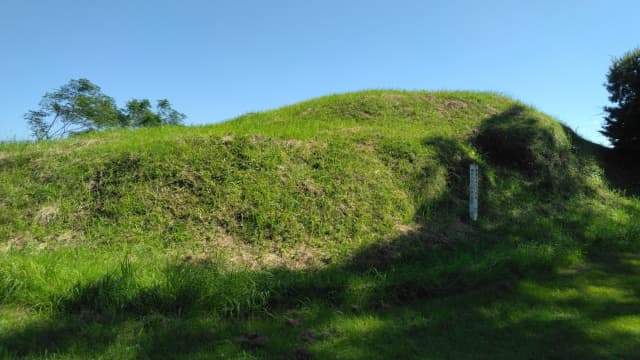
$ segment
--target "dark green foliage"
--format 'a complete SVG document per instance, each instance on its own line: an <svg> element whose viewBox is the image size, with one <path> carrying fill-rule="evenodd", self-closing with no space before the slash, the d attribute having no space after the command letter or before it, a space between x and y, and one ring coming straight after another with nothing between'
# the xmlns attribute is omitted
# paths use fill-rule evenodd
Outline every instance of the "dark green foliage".
<svg viewBox="0 0 640 360"><path fill-rule="evenodd" d="M102 93L100 87L85 79L71 80L71 81L57 90L44 95L40 103L40 109L26 113L25 118L31 127L33 134L38 140L62 137L69 134L101 129L118 125L119 113L112 98Z"/></svg>
<svg viewBox="0 0 640 360"><path fill-rule="evenodd" d="M170 102L166 99L161 99L157 101L157 109L156 114L160 121L164 125L181 125L183 121L187 116L177 111L172 108Z"/></svg>
<svg viewBox="0 0 640 360"><path fill-rule="evenodd" d="M536 182L547 189L562 192L576 185L580 180L578 169L579 165L570 140L570 136L565 128L558 123L533 112L523 106L517 105L484 121L475 140L478 146L487 156L490 161L503 167L517 170L527 178Z"/></svg>
<svg viewBox="0 0 640 360"><path fill-rule="evenodd" d="M136 127L157 126L161 124L159 117L152 111L150 101L146 99L139 100L133 99L126 103L124 114L127 126Z"/></svg>
<svg viewBox="0 0 640 360"><path fill-rule="evenodd" d="M166 125L180 125L186 117L184 114L180 113L172 108L168 100L164 99L158 100L155 113L152 109L151 102L147 99L140 100L136 99L131 99L126 105L122 113L122 125L129 127L146 127Z"/></svg>
<svg viewBox="0 0 640 360"><path fill-rule="evenodd" d="M603 108L607 113L605 120L604 129L600 132L609 138L615 149L627 154L640 154L640 47L627 53L623 56L614 60L607 75L606 88L610 94L608 99L616 105Z"/></svg>
<svg viewBox="0 0 640 360"><path fill-rule="evenodd" d="M149 100L145 99L139 100L134 99L129 101L124 109L120 110L116 107L114 99L102 93L100 87L85 79L74 79L54 92L46 93L42 98L39 110L30 110L24 116L37 140L60 138L70 135L85 133L108 128L123 127L145 127L167 125L181 125L186 116L172 108L168 100L162 99L157 101L157 111L153 111Z"/></svg>

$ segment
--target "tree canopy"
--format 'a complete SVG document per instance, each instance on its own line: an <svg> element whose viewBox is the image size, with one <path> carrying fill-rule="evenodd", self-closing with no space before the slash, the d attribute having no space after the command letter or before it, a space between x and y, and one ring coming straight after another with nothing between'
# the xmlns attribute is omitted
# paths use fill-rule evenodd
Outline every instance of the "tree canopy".
<svg viewBox="0 0 640 360"><path fill-rule="evenodd" d="M603 108L607 114L601 133L609 138L615 149L628 154L640 154L640 47L627 53L620 58L614 59L607 75L607 81L605 85L609 93L609 100L616 105Z"/></svg>
<svg viewBox="0 0 640 360"><path fill-rule="evenodd" d="M133 99L128 101L124 109L119 109L116 105L114 99L104 94L99 86L86 79L73 79L53 92L45 93L40 102L38 110L30 110L24 116L37 140L58 138L73 134L118 127L127 127L131 128L152 126L173 125L180 125L187 116L173 109L167 99L158 100L155 111L148 99Z"/></svg>

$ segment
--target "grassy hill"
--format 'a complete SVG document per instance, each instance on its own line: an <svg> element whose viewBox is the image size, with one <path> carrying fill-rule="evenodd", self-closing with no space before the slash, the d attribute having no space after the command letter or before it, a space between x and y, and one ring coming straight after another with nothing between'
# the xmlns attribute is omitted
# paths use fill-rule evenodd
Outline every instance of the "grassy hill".
<svg viewBox="0 0 640 360"><path fill-rule="evenodd" d="M266 112L248 114L221 124L201 127L170 127L100 133L60 141L0 144L0 356L50 358L102 357L107 358L209 357L232 358L484 358L578 357L619 358L640 354L640 303L636 298L640 262L633 252L640 237L640 201L617 187L622 174L607 161L607 150L584 140L558 122L528 106L493 93L368 91L324 97ZM468 167L471 162L480 164L480 220L472 224L467 215Z"/></svg>

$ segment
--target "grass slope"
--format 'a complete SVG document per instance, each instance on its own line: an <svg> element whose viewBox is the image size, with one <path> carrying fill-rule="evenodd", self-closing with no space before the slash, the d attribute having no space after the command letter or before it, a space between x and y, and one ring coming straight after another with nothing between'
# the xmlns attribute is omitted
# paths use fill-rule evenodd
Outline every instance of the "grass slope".
<svg viewBox="0 0 640 360"><path fill-rule="evenodd" d="M640 201L618 189L623 174L606 162L606 150L587 142L543 113L505 97L488 93L370 91L325 97L204 127L173 127L101 133L55 142L0 143L0 356L48 358L100 357L105 358L292 358L502 358L565 357L621 358L640 354L637 289L638 260L631 251L638 245ZM481 220L471 224L466 217L467 173L470 162L481 164Z"/></svg>

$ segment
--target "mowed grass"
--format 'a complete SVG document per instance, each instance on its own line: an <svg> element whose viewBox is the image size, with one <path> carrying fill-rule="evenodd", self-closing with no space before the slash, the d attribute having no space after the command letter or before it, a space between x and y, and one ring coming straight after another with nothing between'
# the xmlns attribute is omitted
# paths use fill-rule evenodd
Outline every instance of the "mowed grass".
<svg viewBox="0 0 640 360"><path fill-rule="evenodd" d="M44 312L9 304L0 307L0 338L5 358L185 358L280 359L303 358L306 353L320 359L456 358L483 359L578 358L631 358L639 353L640 303L637 295L640 277L640 260L636 254L618 253L570 267L562 267L546 276L483 286L454 295L397 302L391 301L360 307L348 301L337 301L330 295L313 294L245 316L219 316L214 310L191 313L149 311L141 313L120 312L107 315L91 312ZM265 338L265 346L253 348L241 340L252 333Z"/></svg>
<svg viewBox="0 0 640 360"><path fill-rule="evenodd" d="M0 355L9 358L348 358L627 358L640 355L637 285L640 202L616 180L616 188L608 182L607 151L578 137L573 132L537 110L496 94L461 92L409 92L381 90L330 96L205 127L174 127L100 133L62 141L0 144ZM467 215L468 164L481 164L481 220L471 224Z"/></svg>

